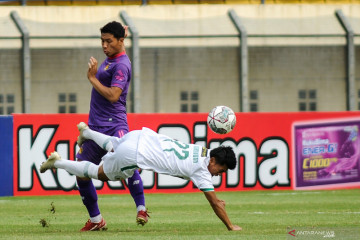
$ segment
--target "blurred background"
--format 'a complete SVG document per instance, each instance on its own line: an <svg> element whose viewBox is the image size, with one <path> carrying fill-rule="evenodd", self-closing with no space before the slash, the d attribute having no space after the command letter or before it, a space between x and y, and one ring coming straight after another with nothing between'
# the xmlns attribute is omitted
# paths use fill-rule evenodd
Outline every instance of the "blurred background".
<svg viewBox="0 0 360 240"><path fill-rule="evenodd" d="M215 105L227 105L237 112L287 112L310 111L355 111L360 109L360 0L123 0L71 0L65 1L24 0L20 1L0 1L0 116L15 113L88 113L91 87L87 79L87 62L92 55L101 62L106 58L101 49L100 28L110 21L118 21L130 27L130 33L125 42L133 68L133 77L128 100L128 111L139 113L209 112Z"/></svg>

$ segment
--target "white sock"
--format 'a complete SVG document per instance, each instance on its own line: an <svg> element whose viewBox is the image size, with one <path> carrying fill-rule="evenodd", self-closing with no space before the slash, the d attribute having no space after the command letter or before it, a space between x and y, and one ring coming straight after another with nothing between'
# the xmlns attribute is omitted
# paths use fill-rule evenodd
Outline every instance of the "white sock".
<svg viewBox="0 0 360 240"><path fill-rule="evenodd" d="M90 139L96 142L100 147L109 152L113 151L113 145L111 141L111 136L106 135L92 130L90 128L83 130L83 135L86 139Z"/></svg>
<svg viewBox="0 0 360 240"><path fill-rule="evenodd" d="M102 215L100 214L94 217L90 217L90 221L93 223L99 223L102 219Z"/></svg>
<svg viewBox="0 0 360 240"><path fill-rule="evenodd" d="M143 205L139 205L137 208L137 212L142 211L146 211L146 207Z"/></svg>
<svg viewBox="0 0 360 240"><path fill-rule="evenodd" d="M99 166L87 161L83 161L79 162L68 160L63 159L55 161L54 166L57 168L63 169L70 173L79 177L84 177L98 179L98 170Z"/></svg>

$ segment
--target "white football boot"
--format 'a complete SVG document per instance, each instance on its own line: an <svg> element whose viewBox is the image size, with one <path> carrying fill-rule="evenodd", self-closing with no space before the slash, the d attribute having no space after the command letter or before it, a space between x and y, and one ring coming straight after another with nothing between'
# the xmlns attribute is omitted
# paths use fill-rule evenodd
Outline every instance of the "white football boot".
<svg viewBox="0 0 360 240"><path fill-rule="evenodd" d="M80 133L80 134L77 139L77 143L80 148L81 146L86 139L83 134L83 132L84 130L89 128L86 123L82 122L80 122L77 126Z"/></svg>
<svg viewBox="0 0 360 240"><path fill-rule="evenodd" d="M52 152L47 160L41 164L40 168L40 172L43 173L46 171L46 170L55 168L54 164L55 162L56 161L61 159L61 156L56 152Z"/></svg>

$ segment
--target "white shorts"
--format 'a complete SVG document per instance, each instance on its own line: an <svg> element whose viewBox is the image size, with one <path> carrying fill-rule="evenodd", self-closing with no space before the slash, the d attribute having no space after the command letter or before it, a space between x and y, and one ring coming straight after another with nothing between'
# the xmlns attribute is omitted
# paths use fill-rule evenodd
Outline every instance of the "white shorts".
<svg viewBox="0 0 360 240"><path fill-rule="evenodd" d="M113 181L117 180L126 179L132 176L135 170L138 169L137 162L137 152L138 142L141 131L140 130L136 130L128 133L120 138L115 137L111 137L111 141L113 145L114 152L109 152L102 157L103 162L103 166L104 172L109 179Z"/></svg>

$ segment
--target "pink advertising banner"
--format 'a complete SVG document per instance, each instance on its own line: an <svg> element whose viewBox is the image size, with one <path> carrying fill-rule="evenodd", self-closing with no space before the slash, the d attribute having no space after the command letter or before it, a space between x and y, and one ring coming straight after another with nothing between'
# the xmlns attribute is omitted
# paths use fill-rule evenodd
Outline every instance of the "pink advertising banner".
<svg viewBox="0 0 360 240"><path fill-rule="evenodd" d="M317 121L298 123L294 123L294 134L295 174L296 188L322 188L336 184L341 184L344 186L350 186L355 183L356 185L360 180L360 170L359 166L360 152L360 137L359 133L360 127L360 118L355 119L336 119L336 121Z"/></svg>

